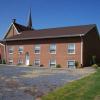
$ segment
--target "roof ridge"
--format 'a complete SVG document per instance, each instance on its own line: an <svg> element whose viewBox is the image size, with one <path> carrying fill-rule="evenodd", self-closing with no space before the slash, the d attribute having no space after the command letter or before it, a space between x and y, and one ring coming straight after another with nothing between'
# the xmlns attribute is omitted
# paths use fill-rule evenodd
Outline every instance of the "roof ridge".
<svg viewBox="0 0 100 100"><path fill-rule="evenodd" d="M37 29L37 31L46 30L52 29L56 29L67 28L79 27L88 26L96 26L96 24L89 24L85 25L82 25L70 26L59 27L51 28L39 29Z"/></svg>

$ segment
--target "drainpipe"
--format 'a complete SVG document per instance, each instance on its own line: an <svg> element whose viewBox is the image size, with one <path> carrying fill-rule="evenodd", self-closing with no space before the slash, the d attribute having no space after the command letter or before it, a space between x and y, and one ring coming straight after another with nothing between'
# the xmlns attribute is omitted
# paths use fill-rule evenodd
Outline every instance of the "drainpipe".
<svg viewBox="0 0 100 100"><path fill-rule="evenodd" d="M80 34L81 42L81 67L83 67L83 34Z"/></svg>

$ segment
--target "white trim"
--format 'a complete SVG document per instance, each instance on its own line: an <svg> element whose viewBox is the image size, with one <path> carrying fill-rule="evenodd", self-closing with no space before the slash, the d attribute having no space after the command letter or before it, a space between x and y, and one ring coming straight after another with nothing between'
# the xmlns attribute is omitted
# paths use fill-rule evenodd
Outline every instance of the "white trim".
<svg viewBox="0 0 100 100"><path fill-rule="evenodd" d="M68 63L69 61L73 61L75 64L75 60L67 60L67 68L69 68ZM75 69L75 66L74 67Z"/></svg>

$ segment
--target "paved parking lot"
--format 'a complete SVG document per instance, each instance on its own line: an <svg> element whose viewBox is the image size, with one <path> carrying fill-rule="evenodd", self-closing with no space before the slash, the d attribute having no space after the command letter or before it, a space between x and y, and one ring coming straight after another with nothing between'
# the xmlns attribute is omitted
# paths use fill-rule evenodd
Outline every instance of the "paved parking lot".
<svg viewBox="0 0 100 100"><path fill-rule="evenodd" d="M52 91L56 88L63 86L65 84L66 84L71 81L76 80L89 74L94 72L95 70L89 67L90 68L78 69L55 69L41 68L23 67L19 66L21 67L13 66L8 66L0 65L0 100L35 100L35 99L40 97L45 94L46 94L51 91Z"/></svg>

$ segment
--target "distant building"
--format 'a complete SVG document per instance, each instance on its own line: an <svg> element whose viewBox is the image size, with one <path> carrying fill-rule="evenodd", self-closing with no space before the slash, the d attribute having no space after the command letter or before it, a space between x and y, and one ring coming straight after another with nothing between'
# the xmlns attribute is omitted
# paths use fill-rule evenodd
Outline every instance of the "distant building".
<svg viewBox="0 0 100 100"><path fill-rule="evenodd" d="M0 64L2 64L4 59L5 59L4 54L5 56L4 51L4 47L5 47L1 42L0 45Z"/></svg>
<svg viewBox="0 0 100 100"><path fill-rule="evenodd" d="M10 27L3 40L5 47L6 53L5 51L6 56L6 60L8 64L20 64L31 65L29 64L39 67L37 66L52 67L57 67L55 66L59 64L62 66L60 67L65 67L74 68L75 66L75 61L79 62L79 65L86 66L88 66L92 64L92 56L96 56L96 61L99 62L100 62L100 40L97 28L95 24L87 25L74 26L57 28L42 29L38 30L32 28L32 23L31 12L30 12L28 25L26 26L18 24L15 19L13 21Z"/></svg>

